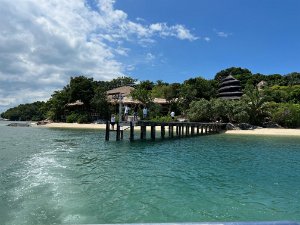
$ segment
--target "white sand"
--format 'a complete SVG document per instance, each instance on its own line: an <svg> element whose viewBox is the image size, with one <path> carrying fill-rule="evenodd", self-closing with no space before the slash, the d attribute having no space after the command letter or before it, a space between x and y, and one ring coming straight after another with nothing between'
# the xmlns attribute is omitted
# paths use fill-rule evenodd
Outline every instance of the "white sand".
<svg viewBox="0 0 300 225"><path fill-rule="evenodd" d="M231 130L225 131L225 134L232 134L251 135L269 135L290 136L300 136L300 129L289 129L269 128L260 128L262 129L246 130ZM67 123L51 123L44 125L40 125L37 127L57 128L70 128L75 129L73 128L84 129L105 129L107 125L103 124L87 124ZM157 132L158 131L160 130L160 126L156 127ZM166 127L166 131L168 129L167 125ZM147 130L151 128L147 127ZM116 125L115 128L116 130Z"/></svg>
<svg viewBox="0 0 300 225"><path fill-rule="evenodd" d="M260 128L262 129L246 130L229 130L224 133L229 134L235 134L252 135L269 135L288 136L300 136L300 129L288 129L270 128Z"/></svg>
<svg viewBox="0 0 300 225"><path fill-rule="evenodd" d="M63 128L80 129L104 129L105 131L106 127L106 124L87 124L69 123L49 123L45 125L39 125L38 127L56 128ZM160 131L160 126L156 127L157 132L158 131ZM148 130L152 129L148 126L147 129ZM168 126L166 126L165 129L168 130ZM115 124L114 129L116 129L116 125Z"/></svg>
<svg viewBox="0 0 300 225"><path fill-rule="evenodd" d="M56 128L66 128L88 129L105 129L106 127L106 125L104 124L86 124L68 123L49 123L45 125L39 125L38 127Z"/></svg>

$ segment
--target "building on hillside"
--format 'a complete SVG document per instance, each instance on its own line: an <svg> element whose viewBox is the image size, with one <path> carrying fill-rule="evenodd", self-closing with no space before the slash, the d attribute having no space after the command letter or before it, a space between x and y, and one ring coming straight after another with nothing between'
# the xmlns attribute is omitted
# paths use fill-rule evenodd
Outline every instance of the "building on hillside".
<svg viewBox="0 0 300 225"><path fill-rule="evenodd" d="M263 80L261 81L257 84L257 86L258 90L262 90L263 89L267 86L267 82Z"/></svg>
<svg viewBox="0 0 300 225"><path fill-rule="evenodd" d="M218 97L224 99L231 99L235 100L236 99L240 99L243 93L241 90L241 88L240 81L236 79L231 75L229 75L222 80L219 86L219 88L218 93L219 91Z"/></svg>
<svg viewBox="0 0 300 225"><path fill-rule="evenodd" d="M134 89L133 87L127 86L124 86L120 87L107 91L107 98L109 103L115 104L119 103L120 98L122 102L122 104L132 106L138 105L142 105L142 103L138 101L133 99L130 95L131 91L135 90ZM154 103L162 105L167 105L169 104L166 99L162 98L154 98L153 101Z"/></svg>
<svg viewBox="0 0 300 225"><path fill-rule="evenodd" d="M107 91L107 98L109 103L116 106L116 107L115 111L119 113L123 106L128 106L131 110L129 114L132 114L135 107L137 107L141 110L144 106L141 102L132 98L130 94L134 89L133 87L127 86L123 86ZM170 104L166 99L162 98L155 98L154 97L153 102L162 106L162 112L167 114L169 105Z"/></svg>
<svg viewBox="0 0 300 225"><path fill-rule="evenodd" d="M140 104L139 101L133 99L130 95L131 91L135 90L134 89L133 87L127 86L124 86L120 87L107 91L107 96L108 102L109 102L113 104L118 104L120 100L121 100L123 104L130 105L135 105Z"/></svg>

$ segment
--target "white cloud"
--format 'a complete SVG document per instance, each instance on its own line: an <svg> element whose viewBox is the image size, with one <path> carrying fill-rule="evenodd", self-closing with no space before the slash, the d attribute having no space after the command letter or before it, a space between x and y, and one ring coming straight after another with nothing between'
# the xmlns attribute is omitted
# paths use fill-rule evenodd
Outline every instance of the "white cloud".
<svg viewBox="0 0 300 225"><path fill-rule="evenodd" d="M219 30L214 29L214 31L218 37L225 38L230 37L228 36L232 35L232 33L221 31L217 31Z"/></svg>
<svg viewBox="0 0 300 225"><path fill-rule="evenodd" d="M147 53L146 56L146 62L150 62L154 60L156 58L155 55L154 55L151 53Z"/></svg>
<svg viewBox="0 0 300 225"><path fill-rule="evenodd" d="M209 42L211 39L208 37L204 37L203 39L207 42Z"/></svg>
<svg viewBox="0 0 300 225"><path fill-rule="evenodd" d="M150 35L157 34L158 34L161 36L167 37L170 36L175 37L181 40L185 40L194 41L198 39L200 39L199 38L195 36L186 28L182 25L178 24L173 26L169 26L165 23L157 23L149 25L149 29Z"/></svg>
<svg viewBox="0 0 300 225"><path fill-rule="evenodd" d="M0 91L0 111L7 107L21 103L47 99L56 90L67 84L70 76L81 75L93 76L97 80L107 80L123 74L123 72L134 67L125 65L116 57L127 57L130 52L124 43L128 41L141 44L155 43L155 37L171 37L183 40L193 41L198 39L185 26L178 24L169 26L165 23L158 23L146 25L139 23L140 19L135 22L129 20L125 12L114 8L115 0L97 0L97 9L92 7L84 0L69 1L53 0L2 0L0 6Z"/></svg>

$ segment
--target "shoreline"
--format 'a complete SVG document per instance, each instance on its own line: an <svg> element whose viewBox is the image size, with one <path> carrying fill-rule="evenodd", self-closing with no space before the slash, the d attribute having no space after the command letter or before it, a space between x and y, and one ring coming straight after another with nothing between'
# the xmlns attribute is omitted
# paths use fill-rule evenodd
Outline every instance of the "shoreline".
<svg viewBox="0 0 300 225"><path fill-rule="evenodd" d="M275 128L258 128L260 129L248 130L230 130L224 131L224 134L249 135L255 135L282 136L299 136L300 138L300 129ZM58 128L77 129L92 129L105 130L106 128L106 124L87 124L67 123L49 123L45 125L39 125L36 127L53 128ZM161 127L157 127L157 131L159 131ZM167 131L167 126L166 129Z"/></svg>
<svg viewBox="0 0 300 225"><path fill-rule="evenodd" d="M258 128L260 129L248 130L228 130L223 133L227 134L231 134L246 135L260 135L277 136L299 136L300 138L300 131L299 127L298 129L278 128Z"/></svg>
<svg viewBox="0 0 300 225"><path fill-rule="evenodd" d="M106 128L106 124L87 124L69 123L48 123L44 125L37 125L37 127L54 128L59 128L76 129L96 129L105 130Z"/></svg>

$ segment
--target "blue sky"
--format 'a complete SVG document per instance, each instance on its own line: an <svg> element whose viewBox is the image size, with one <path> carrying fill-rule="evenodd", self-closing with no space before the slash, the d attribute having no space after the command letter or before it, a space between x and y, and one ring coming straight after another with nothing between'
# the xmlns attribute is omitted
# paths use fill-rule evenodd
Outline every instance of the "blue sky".
<svg viewBox="0 0 300 225"><path fill-rule="evenodd" d="M200 38L195 41L184 41L176 39L162 39L157 41L155 45L145 49L137 49L136 52L148 51L156 57L152 65L144 65L138 66L132 75L142 79L151 78L152 80L161 79L172 82L181 81L192 76L201 76L211 79L218 71L232 66L245 67L256 73L270 74L275 73L285 74L295 71L300 71L300 58L299 54L300 46L300 15L298 11L300 7L300 1L294 0L283 1L273 0L193 0L187 1L155 0L151 1L143 0L123 0L117 2L116 7L125 11L131 20L142 17L146 23L154 23L158 21L166 21L170 24L183 24L190 30L192 34ZM208 37L210 41L203 41L204 37Z"/></svg>
<svg viewBox="0 0 300 225"><path fill-rule="evenodd" d="M285 74L300 70L300 13L300 1L296 0L157 0L79 0L73 1L51 0L26 0L22 1L0 0L0 112L19 104L49 99L53 91L60 89L68 83L71 76L82 75L92 77L96 80L110 80L119 76L128 75L141 80L162 80L168 82L181 82L189 78L199 76L210 79L219 71L233 66L247 68L254 73L272 74L276 73Z"/></svg>

